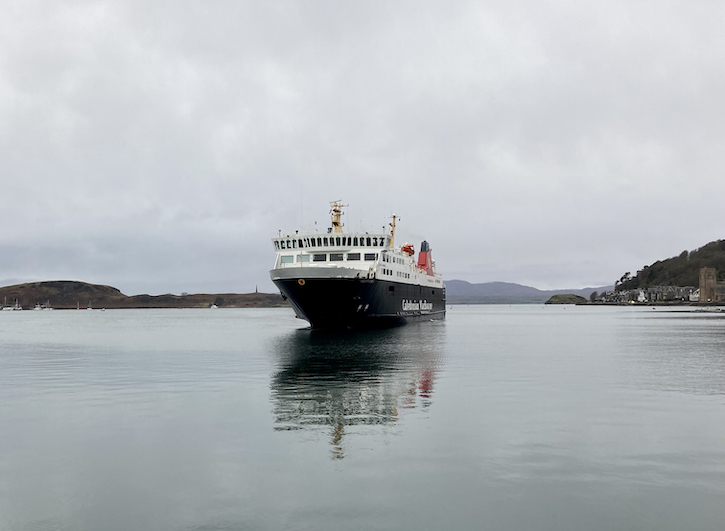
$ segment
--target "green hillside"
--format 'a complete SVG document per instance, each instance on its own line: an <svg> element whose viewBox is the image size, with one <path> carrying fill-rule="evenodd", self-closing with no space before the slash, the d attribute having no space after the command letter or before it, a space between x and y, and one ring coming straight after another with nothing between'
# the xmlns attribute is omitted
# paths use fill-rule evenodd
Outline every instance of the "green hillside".
<svg viewBox="0 0 725 531"><path fill-rule="evenodd" d="M699 286L699 270L704 267L712 267L718 270L718 278L722 280L725 273L725 240L718 240L709 243L700 248L690 252L684 251L678 256L655 262L649 266L645 266L633 276L627 271L615 284L615 290L643 289L653 286Z"/></svg>

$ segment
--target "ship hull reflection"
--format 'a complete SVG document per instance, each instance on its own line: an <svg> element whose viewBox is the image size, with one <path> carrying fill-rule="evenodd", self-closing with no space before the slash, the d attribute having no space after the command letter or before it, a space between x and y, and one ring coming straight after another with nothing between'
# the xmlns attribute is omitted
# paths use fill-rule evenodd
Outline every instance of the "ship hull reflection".
<svg viewBox="0 0 725 531"><path fill-rule="evenodd" d="M362 435L366 432L355 427L377 426L383 429L394 427L405 410L424 410L431 406L436 373L442 362L442 335L445 330L441 323L424 323L403 328L360 332L298 330L279 339L275 345L278 368L271 381L271 394L276 430L329 430L332 457L338 459L345 456L347 438Z"/></svg>

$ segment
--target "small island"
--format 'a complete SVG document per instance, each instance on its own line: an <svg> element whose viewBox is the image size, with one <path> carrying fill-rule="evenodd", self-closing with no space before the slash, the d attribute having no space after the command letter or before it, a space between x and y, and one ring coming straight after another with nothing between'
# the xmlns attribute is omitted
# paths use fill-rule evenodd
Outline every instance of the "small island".
<svg viewBox="0 0 725 531"><path fill-rule="evenodd" d="M583 297L578 295L572 294L555 294L544 303L547 304L585 304L589 301Z"/></svg>

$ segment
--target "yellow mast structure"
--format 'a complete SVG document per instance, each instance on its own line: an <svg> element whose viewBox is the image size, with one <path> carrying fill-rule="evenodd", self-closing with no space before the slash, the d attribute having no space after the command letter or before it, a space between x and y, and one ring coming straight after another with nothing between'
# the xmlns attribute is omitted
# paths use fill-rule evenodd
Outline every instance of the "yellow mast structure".
<svg viewBox="0 0 725 531"><path fill-rule="evenodd" d="M338 201L331 202L331 210L330 210L332 226L332 233L342 233L343 231L342 227L344 226L341 222L341 217L343 213L342 208L349 206L347 205L342 205L341 200L336 200Z"/></svg>
<svg viewBox="0 0 725 531"><path fill-rule="evenodd" d="M394 245L395 233L397 216L394 213L392 216L392 223L390 224L391 228L391 236L389 248L394 248Z"/></svg>

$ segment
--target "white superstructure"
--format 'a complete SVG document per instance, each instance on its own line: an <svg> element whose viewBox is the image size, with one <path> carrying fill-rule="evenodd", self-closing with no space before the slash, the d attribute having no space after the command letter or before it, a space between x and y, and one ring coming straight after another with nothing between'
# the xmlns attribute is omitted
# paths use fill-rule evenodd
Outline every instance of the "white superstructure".
<svg viewBox="0 0 725 531"><path fill-rule="evenodd" d="M441 275L435 273L435 266L428 253L426 259L430 261L430 265L415 261L413 245L407 244L394 248L395 224L395 215L389 234L368 232L344 233L340 221L342 205L338 202L333 202L331 211L332 217L332 225L326 233L297 231L287 234L280 234L272 240L276 253L276 260L272 276L287 277L290 269L304 269L307 276L333 276L377 279L400 283L443 288L443 281ZM295 275L302 276L298 270Z"/></svg>

